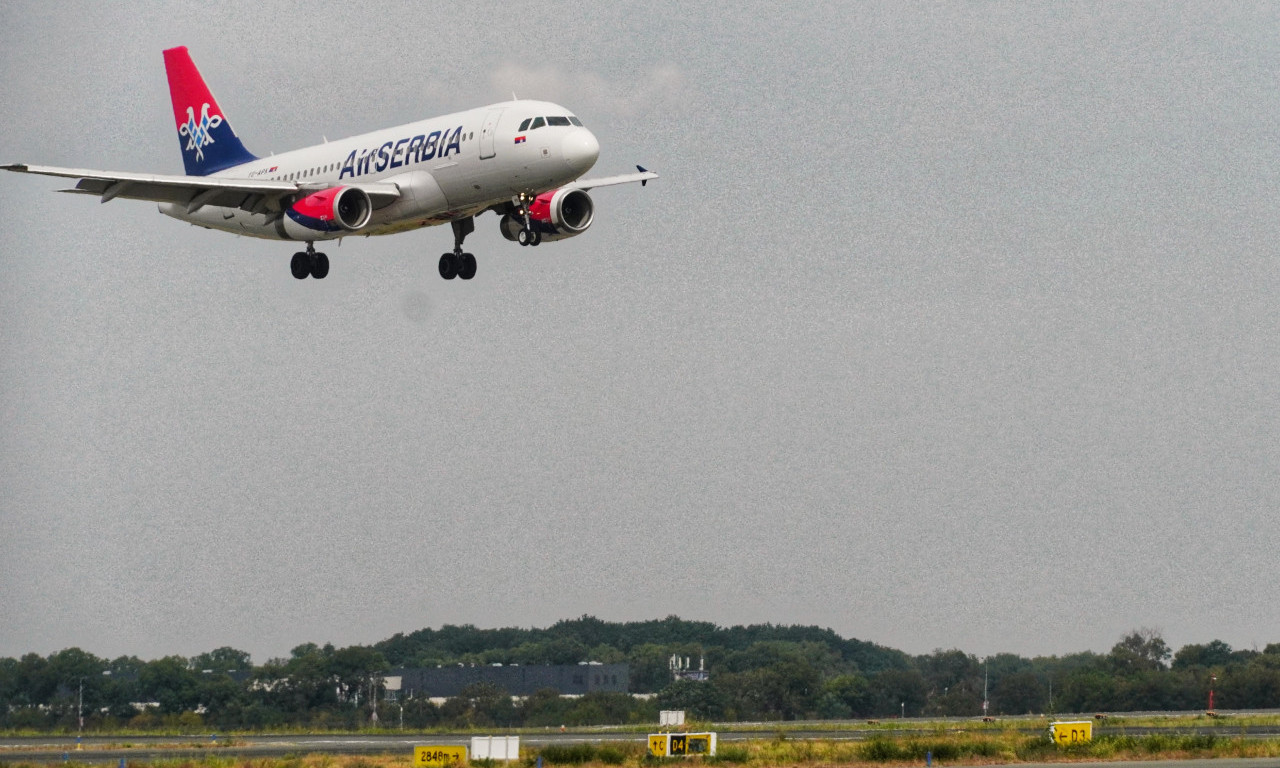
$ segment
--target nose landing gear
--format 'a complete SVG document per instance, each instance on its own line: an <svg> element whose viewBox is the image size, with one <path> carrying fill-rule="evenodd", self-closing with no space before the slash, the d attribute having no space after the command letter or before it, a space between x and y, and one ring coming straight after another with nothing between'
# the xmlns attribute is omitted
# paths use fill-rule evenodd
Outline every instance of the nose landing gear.
<svg viewBox="0 0 1280 768"><path fill-rule="evenodd" d="M541 232L533 228L528 203L530 196L522 192L517 199L517 211L523 222L523 226L517 234L517 242L522 246L536 246L540 244L542 237Z"/></svg>

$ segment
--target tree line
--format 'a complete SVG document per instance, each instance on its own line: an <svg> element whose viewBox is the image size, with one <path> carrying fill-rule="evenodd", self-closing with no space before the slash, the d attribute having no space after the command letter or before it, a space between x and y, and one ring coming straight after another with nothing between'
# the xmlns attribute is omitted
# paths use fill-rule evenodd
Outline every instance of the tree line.
<svg viewBox="0 0 1280 768"><path fill-rule="evenodd" d="M1237 650L1220 641L1184 646L1174 654L1157 631L1136 630L1122 637L1109 652L1026 658L1010 653L981 658L953 648L915 656L816 627L765 625L724 627L676 618L615 624L586 616L540 629L481 629L471 626L447 626L398 635L370 646L299 645L288 656L253 665L249 653L225 647L189 658L169 656L147 662L131 656L108 660L74 647L43 657L0 658L0 729L74 730L83 715L86 729L259 730L290 727L315 729L520 727L656 722L658 709L684 709L694 718L719 721L964 716L990 715L1022 715L1030 713L1204 709L1212 686L1217 709L1280 708L1280 642L1258 650ZM570 664L586 661L629 663L631 694L599 693L564 699L551 689L517 700L490 684L476 685L441 703L422 697L396 701L382 682L391 668L463 664ZM667 662L673 655L705 660L709 681L674 680Z"/></svg>

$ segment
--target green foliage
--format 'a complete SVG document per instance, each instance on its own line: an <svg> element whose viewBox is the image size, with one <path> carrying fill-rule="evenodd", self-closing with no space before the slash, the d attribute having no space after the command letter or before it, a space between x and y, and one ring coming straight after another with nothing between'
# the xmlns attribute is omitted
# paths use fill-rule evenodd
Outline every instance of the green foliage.
<svg viewBox="0 0 1280 768"><path fill-rule="evenodd" d="M751 753L748 747L742 745L730 744L724 744L717 747L717 754L713 756L703 757L704 761L711 764L742 764L751 761Z"/></svg>
<svg viewBox="0 0 1280 768"><path fill-rule="evenodd" d="M1170 649L1157 631L1145 628L1136 630L1125 636L1113 648L1110 655L1111 664L1114 670L1121 675L1132 674L1163 669L1166 661L1171 655Z"/></svg>
<svg viewBox="0 0 1280 768"><path fill-rule="evenodd" d="M601 745L597 751L597 757L599 761L607 765L623 765L631 755L628 750L617 744L611 744L607 743Z"/></svg>
<svg viewBox="0 0 1280 768"><path fill-rule="evenodd" d="M554 744L543 747L540 752L545 762L554 765L577 765L597 760L598 749L595 745L588 743L579 743L577 744L560 745Z"/></svg>
<svg viewBox="0 0 1280 768"><path fill-rule="evenodd" d="M1157 631L1135 630L1123 636L1108 653L1029 658L1003 653L981 660L956 648L913 657L813 626L759 625L724 627L672 617L646 622L611 623L585 616L540 629L485 629L451 625L392 637L373 646L298 645L288 657L253 666L248 654L226 646L189 658L171 656L151 661L126 656L109 661L77 648L0 660L0 728L64 732L75 727L81 689L87 729L266 730L288 727L318 730L370 728L370 696L377 698L379 721L415 729L545 727L653 723L659 709L682 709L701 721L889 718L904 714L971 717L980 714L986 673L993 715L1062 711L1192 710L1205 708L1212 674L1216 706L1222 709L1280 708L1280 643L1268 644L1262 652L1234 650L1221 640L1185 646L1174 655ZM381 677L393 665L473 663L574 663L587 660L629 662L631 692L659 694L643 701L621 693L595 693L569 700L548 689L518 702L492 686L478 686L441 705L423 699L387 702ZM671 654L706 660L710 681L672 681L667 664Z"/></svg>

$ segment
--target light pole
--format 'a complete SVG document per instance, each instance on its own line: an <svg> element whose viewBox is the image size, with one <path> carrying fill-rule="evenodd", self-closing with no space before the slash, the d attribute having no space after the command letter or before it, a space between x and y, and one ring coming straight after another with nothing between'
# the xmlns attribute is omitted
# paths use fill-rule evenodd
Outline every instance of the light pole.
<svg viewBox="0 0 1280 768"><path fill-rule="evenodd" d="M78 724L77 741L77 750L82 749L82 734L84 721L83 716L83 685L84 677L80 676L78 683L78 694L77 717Z"/></svg>
<svg viewBox="0 0 1280 768"><path fill-rule="evenodd" d="M984 721L988 716L989 703L988 690L988 661L986 657L984 657L984 682L983 711L983 715Z"/></svg>
<svg viewBox="0 0 1280 768"><path fill-rule="evenodd" d="M1208 711L1211 715L1214 711L1214 686L1216 682L1216 675L1211 675L1211 683L1209 693L1209 698Z"/></svg>

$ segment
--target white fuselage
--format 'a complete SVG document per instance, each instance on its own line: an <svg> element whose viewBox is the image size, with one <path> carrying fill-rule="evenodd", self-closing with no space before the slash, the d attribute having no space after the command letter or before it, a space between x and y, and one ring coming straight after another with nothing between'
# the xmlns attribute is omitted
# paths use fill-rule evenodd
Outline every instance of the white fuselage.
<svg viewBox="0 0 1280 768"><path fill-rule="evenodd" d="M301 231L296 226L286 227L279 210L252 214L240 208L205 206L188 213L188 205L159 203L160 212L194 224L249 236L288 240L326 240L352 235L383 235L463 219L522 195L537 195L574 181L593 166L599 152L598 140L566 108L547 102L522 100L502 103L425 120L263 158L216 173L213 177L297 182L303 195L335 186L393 184L401 191L395 202L374 210L368 224L356 231ZM520 131L522 123L537 126Z"/></svg>

